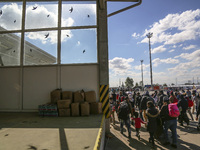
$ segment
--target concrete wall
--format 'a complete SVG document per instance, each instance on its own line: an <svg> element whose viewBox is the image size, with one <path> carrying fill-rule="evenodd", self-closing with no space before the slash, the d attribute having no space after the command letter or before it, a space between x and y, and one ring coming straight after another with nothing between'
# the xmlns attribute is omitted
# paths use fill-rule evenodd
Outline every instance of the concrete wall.
<svg viewBox="0 0 200 150"><path fill-rule="evenodd" d="M96 94L97 100L99 100L99 80L98 65L75 65L71 66L48 66L38 67L10 68L0 68L0 111L37 111L38 105L50 102L50 92L57 88L62 88L63 91L76 91L82 89L86 91L95 90Z"/></svg>
<svg viewBox="0 0 200 150"><path fill-rule="evenodd" d="M0 68L0 110L4 109L7 110L12 110L19 109L20 107L20 93L21 89L20 80L20 69L18 68Z"/></svg>

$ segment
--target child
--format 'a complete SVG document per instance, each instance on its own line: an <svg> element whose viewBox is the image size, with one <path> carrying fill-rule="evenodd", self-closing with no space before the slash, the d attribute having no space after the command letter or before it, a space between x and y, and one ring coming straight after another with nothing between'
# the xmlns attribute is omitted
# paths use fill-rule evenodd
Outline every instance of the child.
<svg viewBox="0 0 200 150"><path fill-rule="evenodd" d="M131 119L135 121L136 137L137 136L139 140L140 138L139 132L141 127L141 123L146 124L146 122L142 121L141 118L138 118L138 112L135 112L134 114L135 118L132 117Z"/></svg>

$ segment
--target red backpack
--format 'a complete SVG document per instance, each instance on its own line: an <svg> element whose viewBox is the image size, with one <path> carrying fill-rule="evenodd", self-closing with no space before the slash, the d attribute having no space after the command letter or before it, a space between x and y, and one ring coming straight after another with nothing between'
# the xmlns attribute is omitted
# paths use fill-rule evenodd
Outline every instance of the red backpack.
<svg viewBox="0 0 200 150"><path fill-rule="evenodd" d="M179 100L175 97L177 96L174 96L174 102L172 103L177 103L178 101Z"/></svg>
<svg viewBox="0 0 200 150"><path fill-rule="evenodd" d="M170 95L170 99L172 97L173 98L173 103L177 103L178 102L178 98L177 100L176 96L172 95L174 96L171 96Z"/></svg>
<svg viewBox="0 0 200 150"><path fill-rule="evenodd" d="M188 107L192 107L194 104L192 100L190 99L189 98L189 97L186 98L188 102Z"/></svg>
<svg viewBox="0 0 200 150"><path fill-rule="evenodd" d="M180 114L179 110L177 106L177 104L172 103L168 105L169 115L171 117L178 117Z"/></svg>
<svg viewBox="0 0 200 150"><path fill-rule="evenodd" d="M120 102L124 101L125 99L125 97L123 96L120 97Z"/></svg>

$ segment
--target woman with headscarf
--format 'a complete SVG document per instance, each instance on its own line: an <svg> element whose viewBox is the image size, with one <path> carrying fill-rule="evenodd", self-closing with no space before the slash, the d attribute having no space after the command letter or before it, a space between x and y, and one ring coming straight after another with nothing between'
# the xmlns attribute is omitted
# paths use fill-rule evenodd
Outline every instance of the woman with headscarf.
<svg viewBox="0 0 200 150"><path fill-rule="evenodd" d="M147 104L146 117L147 115L147 131L148 131L150 135L149 142L152 143L152 147L156 146L155 145L154 140L154 133L156 132L157 128L157 117L159 116L159 112L158 109L156 109L152 101L148 101Z"/></svg>

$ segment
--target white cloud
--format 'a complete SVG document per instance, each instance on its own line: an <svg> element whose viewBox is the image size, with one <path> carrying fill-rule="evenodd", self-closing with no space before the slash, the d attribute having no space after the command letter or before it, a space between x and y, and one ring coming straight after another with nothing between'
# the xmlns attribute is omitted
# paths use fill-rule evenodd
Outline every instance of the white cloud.
<svg viewBox="0 0 200 150"><path fill-rule="evenodd" d="M152 50L152 54L155 53L160 53L166 51L166 47L165 49L164 45L160 45L162 46L157 47Z"/></svg>
<svg viewBox="0 0 200 150"><path fill-rule="evenodd" d="M173 49L168 52L170 53L176 51Z"/></svg>
<svg viewBox="0 0 200 150"><path fill-rule="evenodd" d="M181 44L177 47L182 47L184 45L182 44Z"/></svg>
<svg viewBox="0 0 200 150"><path fill-rule="evenodd" d="M186 79L196 76L200 76L200 49L198 50L197 50L192 53L183 53L175 57L176 58L181 58L185 59L185 61L181 63L180 63L173 68L169 68L168 70L171 74L175 74L177 76L181 77L186 80ZM195 73L195 74L193 73L194 71Z"/></svg>
<svg viewBox="0 0 200 150"><path fill-rule="evenodd" d="M145 70L151 66L148 64L147 65L143 64L143 70ZM139 70L141 70L141 65L137 65L139 66L134 66L134 69Z"/></svg>
<svg viewBox="0 0 200 150"><path fill-rule="evenodd" d="M175 44L189 40L194 40L200 37L200 20L196 18L200 17L200 9L196 9L198 10L190 10L180 13L172 14L168 14L166 17L162 19L157 22L155 22L149 30L146 29L143 35L145 38L140 42L143 43L147 43L148 41L147 37L146 39L146 34L149 32L153 32L153 36L151 39L152 44L158 43L171 44ZM178 31L175 33L171 33L173 29Z"/></svg>
<svg viewBox="0 0 200 150"><path fill-rule="evenodd" d="M173 44L173 48L176 48L178 46L174 45Z"/></svg>
<svg viewBox="0 0 200 150"><path fill-rule="evenodd" d="M163 63L168 64L175 64L179 63L179 60L170 58L165 59L155 58L157 59L153 59L152 62L155 67L159 66L158 65Z"/></svg>
<svg viewBox="0 0 200 150"><path fill-rule="evenodd" d="M196 45L190 45L186 47L183 47L184 50L188 50L196 48Z"/></svg>
<svg viewBox="0 0 200 150"><path fill-rule="evenodd" d="M140 34L134 33L133 32L132 37L137 38L141 37L140 36Z"/></svg>
<svg viewBox="0 0 200 150"><path fill-rule="evenodd" d="M46 8L45 5L38 5L36 10L32 10L34 5L29 5L26 10L26 21L25 25L26 29L39 28L46 28L57 27L58 17L57 13L54 11ZM11 29L21 29L22 6L20 6L16 3L12 3L9 5L5 5L1 8L3 12L3 16L2 14L1 19L0 26L1 26L6 29L10 30ZM53 44L57 43L57 32L55 32L49 31L51 32L45 31L47 32L31 32L26 34L26 37L31 38L29 39L35 40L39 39L43 44L49 42ZM67 40L73 36L70 30L66 30L62 32L62 36L60 40L65 41ZM74 22L74 20L70 17L66 19L62 19L62 23L66 26L72 26ZM49 35L48 39L44 38L45 34L49 34ZM66 34L70 35L68 38ZM15 24L14 20L16 20ZM49 17L46 16L49 15Z"/></svg>
<svg viewBox="0 0 200 150"><path fill-rule="evenodd" d="M179 55L174 57L175 58L182 58L188 60L200 60L200 49L198 50L197 50L191 53L183 53Z"/></svg>
<svg viewBox="0 0 200 150"><path fill-rule="evenodd" d="M0 25L1 26L6 29L14 29L12 30L19 29L21 27L21 23L22 11L22 6L17 5L16 3L13 3L9 5L4 5L0 10L2 10L2 15L0 17L1 20ZM14 24L15 19L16 21Z"/></svg>
<svg viewBox="0 0 200 150"><path fill-rule="evenodd" d="M116 57L111 60L109 60L109 69L111 69L114 73L115 74L124 74L128 72L131 68L131 64L129 63L131 63L135 60L133 58L129 58L127 59L119 57Z"/></svg>

